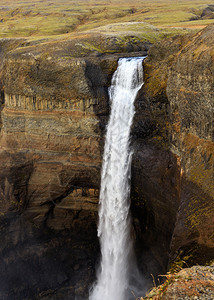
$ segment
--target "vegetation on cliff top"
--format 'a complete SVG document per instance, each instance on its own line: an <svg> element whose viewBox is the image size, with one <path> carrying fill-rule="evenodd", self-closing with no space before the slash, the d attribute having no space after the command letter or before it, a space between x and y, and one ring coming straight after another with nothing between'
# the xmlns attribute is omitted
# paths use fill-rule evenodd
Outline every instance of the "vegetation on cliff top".
<svg viewBox="0 0 214 300"><path fill-rule="evenodd" d="M153 1L145 0L132 2L131 0L121 0L119 4L117 0L107 1L101 0L84 1L70 0L50 0L42 1L36 0L32 3L31 1L3 0L0 6L0 38L7 37L24 37L37 38L43 36L49 36L68 35L85 31L94 30L99 33L116 35L121 34L141 35L140 37L152 42L158 39L176 34L189 32L189 30L199 30L208 24L213 22L214 14L213 9L212 0L207 0L205 5L202 0L189 0L173 1L165 0Z"/></svg>

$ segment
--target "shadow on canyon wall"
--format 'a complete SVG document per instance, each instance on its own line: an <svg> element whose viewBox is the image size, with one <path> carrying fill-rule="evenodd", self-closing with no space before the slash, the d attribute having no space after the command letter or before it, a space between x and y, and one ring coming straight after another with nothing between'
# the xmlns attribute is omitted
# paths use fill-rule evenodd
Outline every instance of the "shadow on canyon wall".
<svg viewBox="0 0 214 300"><path fill-rule="evenodd" d="M101 165L105 130L109 113L108 93L111 77L117 66L117 57L128 56L145 55L145 46L137 53L98 54L94 51L84 53L79 57L73 41L25 46L23 39L13 42L2 41L1 52L1 67L2 89L1 106L0 181L1 224L0 233L2 242L0 248L0 295L2 299L73 299L86 299L88 290L95 278L95 267L99 260L99 246L96 229ZM213 45L211 40L213 25L194 36L172 38L152 47L144 63L145 75L145 83L136 100L136 113L132 129L132 145L134 152L132 167L131 208L133 223L133 236L135 240L138 263L148 283L148 289L153 283L153 275L156 281L159 274L163 274L174 264L208 263L213 258L212 224L213 198L211 191L213 168L213 144L210 140L210 127L203 124L210 122L210 114L203 115L199 137L198 124L194 119L200 117L199 111L211 111L210 101L213 91L209 73L213 64L210 58ZM200 66L200 60L195 60L189 55L198 56L202 52L204 61ZM195 84L201 67L203 71L203 80L198 80L200 87ZM189 125L181 120L191 118L193 122ZM204 63L209 64L208 73L204 71ZM191 104L196 98L198 106ZM185 104L188 100L189 107Z"/></svg>

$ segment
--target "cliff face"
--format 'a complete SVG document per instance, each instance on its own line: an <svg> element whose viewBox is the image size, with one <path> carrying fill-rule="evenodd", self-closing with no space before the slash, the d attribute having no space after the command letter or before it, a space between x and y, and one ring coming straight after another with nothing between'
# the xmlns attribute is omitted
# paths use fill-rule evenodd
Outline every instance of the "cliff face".
<svg viewBox="0 0 214 300"><path fill-rule="evenodd" d="M214 242L213 238L214 224L213 220L214 210L214 179L214 142L213 128L214 108L214 38L213 34L214 30L214 25L208 27L193 38L193 41L185 46L178 55L176 59L169 70L167 86L167 92L170 103L170 121L172 125L171 132L171 151L180 156L182 169L181 180L181 202L177 222L174 233L172 243L172 253L182 257L188 256L188 263L205 263L214 258Z"/></svg>
<svg viewBox="0 0 214 300"><path fill-rule="evenodd" d="M1 298L26 297L33 297L40 299L44 296L57 299L72 298L85 299L89 288L95 277L95 266L99 253L97 234L97 211L100 181L101 157L103 149L103 138L109 111L108 94L107 90L113 73L117 66L118 55L103 55L99 57L96 52L87 50L82 57L75 57L77 52L75 45L81 41L32 45L28 46L22 39L15 42L8 40L2 42L1 84L2 88L1 108L0 165L1 236L2 242L0 250L0 257L2 264L0 275L2 279L0 293ZM18 269L23 271L23 277L19 277Z"/></svg>
<svg viewBox="0 0 214 300"><path fill-rule="evenodd" d="M1 133L1 149L3 182L10 182L12 191L14 183L5 174L7 169L14 165L26 162L31 165L31 172L23 185L28 186L27 191L28 195L21 196L22 201L15 201L32 213L32 218L42 223L46 214L50 211L50 207L64 199L64 207L69 206L73 209L78 210L83 208L90 211L97 211L97 198L100 181L101 156L103 145L103 132L108 114L109 107L108 102L108 88L112 74L116 68L118 55L97 57L95 52L87 50L83 57L75 58L78 51L79 40L63 42L59 45L57 42L26 46L23 41L13 46L11 51L7 51L3 58L1 73L3 92L4 108L1 113L2 128ZM9 201L5 199L6 205L10 206ZM2 193L6 193L3 183ZM3 50L8 45L3 43ZM75 197L70 195L75 191ZM64 227L58 223L57 227ZM74 200L77 196L79 201ZM88 58L84 57L88 53ZM60 214L64 210L60 209Z"/></svg>
<svg viewBox="0 0 214 300"><path fill-rule="evenodd" d="M11 169L11 165L19 164L22 157L22 166L25 162L31 165L28 181L28 195L20 197L22 202L18 204L27 208L38 221L44 221L44 216L48 212L51 201L56 202L75 191L79 198L82 194L83 200L73 202L72 197L65 201L65 206L68 205L76 209L81 209L84 202L84 206L89 205L88 209L94 211L93 202L97 207L96 196L99 185L101 155L100 142L100 119L108 113L107 79L108 71L108 61L104 60L98 63L105 65L102 71L100 64L91 62L84 59L76 59L64 60L57 56L53 59L44 60L40 57L34 58L32 52L26 52L8 54L3 67L2 76L4 88L4 108L1 114L2 123L1 138L1 156L3 160L1 166L2 170L1 174L6 174L7 166ZM5 176L5 182L10 182L12 190L14 183ZM89 195L89 202L84 200ZM7 154L8 160L3 157ZM13 161L9 164L8 159ZM14 175L18 172L14 170Z"/></svg>
<svg viewBox="0 0 214 300"><path fill-rule="evenodd" d="M169 151L177 161L177 170L180 170L177 198L173 195L174 202L179 200L178 212L170 249L171 267L175 264L185 265L208 263L213 259L213 215L214 211L213 198L213 176L214 172L213 165L213 153L214 149L213 138L213 97L214 93L213 86L214 59L213 44L213 24L194 36L178 37L158 44L152 47L145 65L146 78L144 96L145 100L149 99L153 123L153 132L146 138L153 142L157 142L158 146ZM175 176L170 176L171 179L175 180Z"/></svg>
<svg viewBox="0 0 214 300"><path fill-rule="evenodd" d="M2 60L1 76L2 80L2 103L1 118L2 124L0 140L0 168L1 236L2 242L0 252L1 266L0 277L2 278L0 292L1 298L13 298L17 293L21 297L42 297L42 292L48 289L51 300L57 288L59 300L69 295L73 297L87 294L88 288L92 283L94 276L94 267L98 251L98 244L96 235L97 207L99 190L102 143L101 133L103 129L108 112L108 104L107 87L109 83L110 77L117 64L117 58L104 58L98 61L94 58L74 58L64 59L57 55L52 58L44 59L37 53L38 47L32 49L16 47L7 51ZM18 275L19 268L24 273L23 278Z"/></svg>
<svg viewBox="0 0 214 300"><path fill-rule="evenodd" d="M22 297L65 299L76 295L85 299L88 289L93 280L95 264L99 253L99 248L96 234L97 208L99 192L101 163L105 129L109 112L108 95L107 91L113 73L117 66L117 58L125 54L101 54L84 46L82 40L35 44L28 45L24 40L1 40L1 85L0 110L1 114L0 159L0 187L1 237L0 258L2 266L0 273L2 280L0 295L8 300L18 294ZM151 273L155 275L166 273L169 257L172 264L209 262L213 257L213 160L212 122L213 118L213 24L195 36L173 38L160 43L152 47L144 63L145 83L136 100L136 113L132 131L132 144L134 151L132 170L132 197L133 235L136 240L136 251L141 270L150 277ZM131 56L145 55L145 52L127 54ZM25 274L19 279L18 269L22 269Z"/></svg>

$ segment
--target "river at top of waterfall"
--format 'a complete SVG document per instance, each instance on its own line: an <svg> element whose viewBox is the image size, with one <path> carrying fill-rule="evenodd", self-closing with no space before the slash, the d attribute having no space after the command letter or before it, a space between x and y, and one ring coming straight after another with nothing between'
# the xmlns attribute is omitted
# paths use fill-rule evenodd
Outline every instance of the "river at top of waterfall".
<svg viewBox="0 0 214 300"><path fill-rule="evenodd" d="M131 285L130 281L131 273L130 269L135 262L133 250L133 242L130 234L131 220L129 211L130 205L130 192L131 164L132 152L130 148L130 131L135 111L134 102L137 94L143 83L143 68L142 63L144 58L139 57L135 58L121 58L118 63L118 67L112 78L112 82L109 93L111 104L111 111L105 141L101 179L99 218L98 235L100 239L101 251L101 261L97 276L97 281L93 288L89 300L126 300L135 294L135 287ZM136 266L135 274L139 273Z"/></svg>

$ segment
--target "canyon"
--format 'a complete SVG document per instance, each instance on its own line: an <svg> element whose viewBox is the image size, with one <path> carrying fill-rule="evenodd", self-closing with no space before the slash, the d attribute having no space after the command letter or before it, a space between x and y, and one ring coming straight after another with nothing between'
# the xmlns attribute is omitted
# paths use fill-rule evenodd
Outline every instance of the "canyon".
<svg viewBox="0 0 214 300"><path fill-rule="evenodd" d="M124 57L148 55L144 62L145 83L139 92L135 104L136 111L131 131L131 140L133 151L131 190L132 233L139 267L145 278L145 287L150 288L159 275L178 266L184 267L199 264L210 264L214 256L214 222L213 151L214 43L214 24L193 35L177 36L154 44L135 42L115 43L114 39L91 34L58 41L27 41L21 38L0 40L0 214L0 234L1 238L0 253L0 297L4 299L35 299L87 299L88 290L95 278L95 268L99 258L99 245L97 237L97 219L101 166L106 126L109 115L109 104L108 89L119 58ZM102 53L88 45L102 43Z"/></svg>

